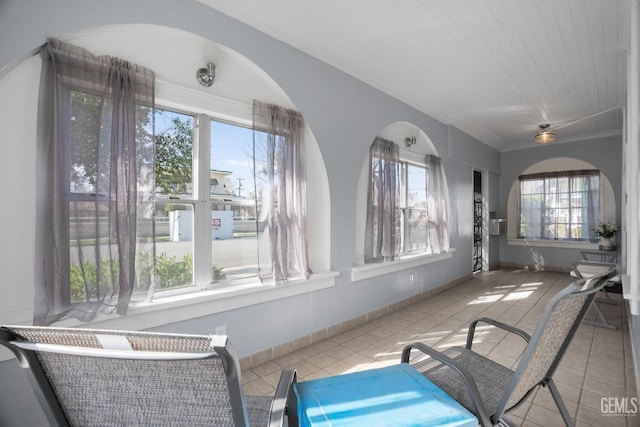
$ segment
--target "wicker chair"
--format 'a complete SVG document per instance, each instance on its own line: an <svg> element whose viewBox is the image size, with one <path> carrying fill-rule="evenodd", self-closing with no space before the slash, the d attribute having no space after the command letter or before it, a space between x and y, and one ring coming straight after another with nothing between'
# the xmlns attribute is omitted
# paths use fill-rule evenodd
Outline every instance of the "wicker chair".
<svg viewBox="0 0 640 427"><path fill-rule="evenodd" d="M536 327L532 336L521 330L488 318L475 319L470 325L465 347L453 347L440 352L422 343L411 343L404 348L401 358L402 363L410 363L424 375L477 416L482 426L509 425L504 415L522 403L538 385L548 387L566 425L573 426L573 421L552 379L553 374L596 294L617 271L613 269L604 274L586 279L575 281L552 297ZM481 322L489 324L520 336L528 343L514 371L472 351L472 346L476 325ZM412 349L418 350L412 357Z"/></svg>
<svg viewBox="0 0 640 427"><path fill-rule="evenodd" d="M239 364L226 336L179 335L175 334L19 326L2 326L0 330L0 342L15 354L21 367L26 369L31 384L52 426L162 425L264 426L275 427L287 424L297 426L297 414L295 406L287 412L287 402L294 402L293 384L296 380L296 371L288 368L283 371L274 397L244 396Z"/></svg>

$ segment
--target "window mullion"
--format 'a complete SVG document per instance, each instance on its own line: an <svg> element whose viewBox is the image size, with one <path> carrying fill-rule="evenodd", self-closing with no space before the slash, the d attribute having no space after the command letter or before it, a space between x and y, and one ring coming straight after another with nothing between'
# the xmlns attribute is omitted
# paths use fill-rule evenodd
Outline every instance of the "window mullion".
<svg viewBox="0 0 640 427"><path fill-rule="evenodd" d="M408 237L408 224L407 226L408 210L407 204L408 198L408 170L406 162L401 162L401 180L400 199L402 220L401 221L401 229L402 235L401 246L401 255L406 253L408 249L407 247Z"/></svg>
<svg viewBox="0 0 640 427"><path fill-rule="evenodd" d="M549 184L547 179L543 179L543 188L541 208L540 215L540 227L539 234L540 238L545 239L547 234L545 232L547 224L546 217L547 203L548 191L547 191Z"/></svg>
<svg viewBox="0 0 640 427"><path fill-rule="evenodd" d="M205 286L213 282L212 271L212 248L211 238L212 234L211 203L209 195L210 163L210 148L211 129L209 117L201 114L196 116L194 135L193 161L194 165L194 191L196 202L194 208L194 282L196 286Z"/></svg>
<svg viewBox="0 0 640 427"><path fill-rule="evenodd" d="M574 178L569 176L568 181L568 214L567 227L568 227L567 234L569 239L574 239L573 232L573 198L574 194L573 187L573 182Z"/></svg>

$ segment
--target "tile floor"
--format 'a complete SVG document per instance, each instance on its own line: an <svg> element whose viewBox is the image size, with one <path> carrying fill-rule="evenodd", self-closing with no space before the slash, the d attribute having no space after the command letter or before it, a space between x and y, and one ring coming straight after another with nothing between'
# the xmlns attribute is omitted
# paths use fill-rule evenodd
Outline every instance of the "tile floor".
<svg viewBox="0 0 640 427"><path fill-rule="evenodd" d="M468 322L477 317L490 317L532 332L547 302L551 296L568 283L568 274L553 272L538 272L508 269L480 273L460 285L430 297L415 304L243 372L245 392L251 395L268 395L273 393L282 367L296 367L299 381L369 369L399 363L401 350L407 342L421 341L441 349L453 345L464 345ZM578 426L609 427L622 427L640 426L640 414L633 416L603 416L601 408L602 397L638 397L634 380L634 371L624 303L613 305L600 304L609 322L616 324L619 328L615 330L581 324L554 378L567 406ZM473 349L508 367L514 367L524 347L521 340L494 328L476 329L477 342L473 344ZM514 424L525 427L541 426L550 427L564 425L548 390L539 388L527 401L508 417ZM621 294L610 294L617 301L621 301ZM588 317L596 318L591 310Z"/></svg>

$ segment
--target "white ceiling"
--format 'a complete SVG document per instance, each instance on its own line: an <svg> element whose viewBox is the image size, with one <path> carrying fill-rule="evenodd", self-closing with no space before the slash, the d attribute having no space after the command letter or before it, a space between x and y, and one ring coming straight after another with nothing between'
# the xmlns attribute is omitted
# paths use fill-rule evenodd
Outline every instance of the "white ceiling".
<svg viewBox="0 0 640 427"><path fill-rule="evenodd" d="M622 107L625 103L625 61L628 44L630 0L321 0L311 1L289 0L199 0L203 3L321 60L446 123L451 124L487 144L501 151L534 145L533 136L539 124L549 122L557 133L556 143L621 133Z"/></svg>

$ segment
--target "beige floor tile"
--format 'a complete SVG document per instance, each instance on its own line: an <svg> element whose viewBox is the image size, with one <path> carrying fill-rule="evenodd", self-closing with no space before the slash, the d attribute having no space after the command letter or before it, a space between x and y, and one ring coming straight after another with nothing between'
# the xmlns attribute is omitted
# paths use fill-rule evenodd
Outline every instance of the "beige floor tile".
<svg viewBox="0 0 640 427"><path fill-rule="evenodd" d="M332 373L327 370L323 369L320 369L304 377L304 381L308 381L321 378L324 378L332 375Z"/></svg>
<svg viewBox="0 0 640 427"><path fill-rule="evenodd" d="M625 388L626 380L625 376L619 373L615 372L605 369L601 369L593 367L589 367L586 373L586 377L594 380L616 386L616 387Z"/></svg>
<svg viewBox="0 0 640 427"><path fill-rule="evenodd" d="M265 377L264 376L272 373L277 371L281 371L282 367L277 363L275 361L271 361L260 365L253 369L253 372L257 375L261 377Z"/></svg>
<svg viewBox="0 0 640 427"><path fill-rule="evenodd" d="M556 382L559 388L563 384L575 387L579 387L581 390L584 383L585 377L562 369L559 369L554 373L553 378L554 382Z"/></svg>
<svg viewBox="0 0 640 427"><path fill-rule="evenodd" d="M332 356L326 352L322 352L312 355L306 358L307 361L312 363L320 368L325 368L330 365L338 361L338 359Z"/></svg>
<svg viewBox="0 0 640 427"><path fill-rule="evenodd" d="M339 345L332 348L328 351L328 354L338 359L342 359L349 355L355 353L355 350L348 348L344 346Z"/></svg>
<svg viewBox="0 0 640 427"><path fill-rule="evenodd" d="M477 274L467 282L398 310L380 310L375 314L389 313L363 324L366 315L345 323L349 328L334 336L318 341L329 330L337 331L343 329L331 328L313 335L313 344L309 336L293 341L296 351L242 372L245 391L247 395L273 395L282 367L295 367L300 381L381 367L399 363L401 350L407 343L419 341L439 349L454 345L464 346L470 321L479 317L489 317L521 328L531 334L551 297L569 282L567 275L562 273L503 269ZM629 335L623 304L613 306L602 305L606 316L613 323L621 325L621 329L613 330L582 324L577 330L574 339L554 376L554 380L577 426L592 427L640 426L640 417L603 416L600 405L602 397L615 397L636 396L635 385L630 379L634 374ZM504 331L480 322L477 327L473 346L474 350L510 367L517 361L524 349L524 342ZM520 407L507 417L518 426L553 427L564 425L548 389L539 389Z"/></svg>
<svg viewBox="0 0 640 427"><path fill-rule="evenodd" d="M264 396L271 395L275 392L275 388L271 385L265 380L261 378L258 378L254 380L244 384L244 391L246 395Z"/></svg>
<svg viewBox="0 0 640 427"><path fill-rule="evenodd" d="M325 367L324 370L327 371L331 375L339 375L347 373L352 372L353 367L352 365L341 360L337 360L336 362L332 364Z"/></svg>
<svg viewBox="0 0 640 427"><path fill-rule="evenodd" d="M560 426L564 424L561 416L557 409L550 409L543 406L538 405L534 403L529 410L526 417L526 421L536 423L542 426Z"/></svg>
<svg viewBox="0 0 640 427"><path fill-rule="evenodd" d="M529 397L531 398L528 399L515 409L507 415L507 418L512 419L516 417L523 419L525 418L531 406L533 398Z"/></svg>
<svg viewBox="0 0 640 427"><path fill-rule="evenodd" d="M599 408L598 409L583 405L579 407L577 418L579 421L583 421L599 427L627 427L627 417L623 416L605 416Z"/></svg>
<svg viewBox="0 0 640 427"><path fill-rule="evenodd" d="M316 372L320 370L321 368L305 359L301 359L295 366L299 380L304 379Z"/></svg>
<svg viewBox="0 0 640 427"><path fill-rule="evenodd" d="M304 358L297 352L294 352L287 355L285 355L274 360L274 362L278 364L281 367L296 367L297 362L298 362Z"/></svg>
<svg viewBox="0 0 640 427"><path fill-rule="evenodd" d="M313 344L313 347L314 351L329 351L333 348L337 346L338 344L333 341L327 339Z"/></svg>
<svg viewBox="0 0 640 427"><path fill-rule="evenodd" d="M545 388L539 390L534 401L534 404L541 406L554 412L559 413L557 406L549 390ZM579 402L570 400L562 396L563 401L572 418L575 419L577 413L578 403Z"/></svg>
<svg viewBox="0 0 640 427"><path fill-rule="evenodd" d="M593 409L600 410L602 405L602 400L604 396L599 392L592 392L588 390L583 389L581 394L580 401L580 406L587 406Z"/></svg>
<svg viewBox="0 0 640 427"><path fill-rule="evenodd" d="M560 394L565 401L570 400L575 402L579 402L582 391L581 386L583 384L570 385L558 382L554 380L555 384L558 389Z"/></svg>
<svg viewBox="0 0 640 427"><path fill-rule="evenodd" d="M623 397L626 395L626 391L624 387L616 386L587 377L585 380L583 387L583 390L587 390L608 397Z"/></svg>

